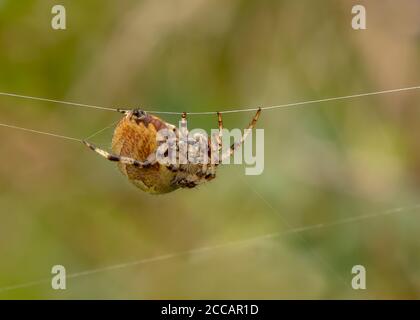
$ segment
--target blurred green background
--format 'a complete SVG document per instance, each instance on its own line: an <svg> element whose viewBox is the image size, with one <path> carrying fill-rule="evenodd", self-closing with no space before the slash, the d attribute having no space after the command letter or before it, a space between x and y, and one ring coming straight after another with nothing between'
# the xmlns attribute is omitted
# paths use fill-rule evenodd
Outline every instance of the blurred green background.
<svg viewBox="0 0 420 320"><path fill-rule="evenodd" d="M384 212L390 209L418 204L420 185L419 92L413 91L263 112L258 127L265 129L265 170L261 176L245 176L243 165L220 167L217 179L195 190L181 190L162 196L151 196L136 189L109 163L75 142L0 128L0 288L51 277L51 265L63 264L68 274L260 236L305 226ZM106 106L146 106L150 109L173 111L202 111L271 105L420 85L420 3L414 0L392 1L284 0L247 1L243 0L52 1L0 0L0 91ZM330 298L420 298L420 247L418 210L384 216L216 249L67 279L67 290L55 291L46 283L0 292L0 299L126 298L130 299L165 298ZM4 97L0 97L0 122L82 138L118 120L119 115L110 112ZM56 31L51 28L51 7L59 3L67 8L67 31ZM354 31L351 27L351 7L363 3L367 10L367 31ZM351 289L351 268L359 263L367 268L367 291ZM250 121L250 112L225 115L225 127L242 128ZM214 116L191 116L188 127L216 128ZM109 148L112 129L94 138L95 143ZM164 116L166 120L177 124L178 116Z"/></svg>

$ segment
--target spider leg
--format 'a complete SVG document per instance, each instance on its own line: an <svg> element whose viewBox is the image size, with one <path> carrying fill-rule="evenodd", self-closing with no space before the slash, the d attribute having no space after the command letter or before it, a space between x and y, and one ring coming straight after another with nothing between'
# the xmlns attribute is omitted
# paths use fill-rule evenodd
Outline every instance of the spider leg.
<svg viewBox="0 0 420 320"><path fill-rule="evenodd" d="M222 114L219 112L217 112L218 120L219 133L217 137L218 147L217 152L218 156L217 157L217 162L214 164L217 165L220 163L220 153L222 149L223 131L223 125Z"/></svg>
<svg viewBox="0 0 420 320"><path fill-rule="evenodd" d="M223 127L222 114L219 112L217 112L218 120L219 133L217 137L218 143L218 150L219 152L222 148L223 129Z"/></svg>
<svg viewBox="0 0 420 320"><path fill-rule="evenodd" d="M181 129L183 129L187 130L187 113L185 112L183 112L181 118Z"/></svg>
<svg viewBox="0 0 420 320"><path fill-rule="evenodd" d="M249 134L250 130L252 130L255 126L259 118L261 112L261 108L259 108L254 116L252 120L246 129L240 141L232 144L229 150L222 155L222 161L231 156L236 150L239 146L241 146Z"/></svg>
<svg viewBox="0 0 420 320"><path fill-rule="evenodd" d="M131 110L127 109L124 109L118 108L114 111L121 113L125 115Z"/></svg>
<svg viewBox="0 0 420 320"><path fill-rule="evenodd" d="M155 163L156 161L154 154L145 161L144 162L131 158L128 157L115 155L101 149L86 141L82 141L88 148L102 156L110 161L117 162L124 164L132 165L138 167L145 168L149 167Z"/></svg>
<svg viewBox="0 0 420 320"><path fill-rule="evenodd" d="M221 140L223 133L222 134L223 129L223 125L222 114L219 112L217 112L218 120L219 133L219 137Z"/></svg>
<svg viewBox="0 0 420 320"><path fill-rule="evenodd" d="M178 167L179 167L184 164L188 164L188 138L187 117L187 113L183 111L180 123L180 128L178 134L178 138L177 159L177 163Z"/></svg>

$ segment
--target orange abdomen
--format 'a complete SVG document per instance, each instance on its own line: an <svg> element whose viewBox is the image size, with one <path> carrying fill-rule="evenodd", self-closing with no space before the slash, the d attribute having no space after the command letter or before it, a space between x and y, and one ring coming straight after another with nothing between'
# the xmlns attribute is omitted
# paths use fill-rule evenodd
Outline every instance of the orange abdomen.
<svg viewBox="0 0 420 320"><path fill-rule="evenodd" d="M144 120L137 121L125 117L120 121L115 130L112 142L112 150L114 154L129 157L141 161L145 161L149 155L156 152L157 146L156 135L158 130L166 125L158 118L148 114ZM166 167L157 163L148 168L141 168L129 165L119 163L118 166L121 172L136 186L144 191L155 194L171 192L179 187L172 184L175 174Z"/></svg>

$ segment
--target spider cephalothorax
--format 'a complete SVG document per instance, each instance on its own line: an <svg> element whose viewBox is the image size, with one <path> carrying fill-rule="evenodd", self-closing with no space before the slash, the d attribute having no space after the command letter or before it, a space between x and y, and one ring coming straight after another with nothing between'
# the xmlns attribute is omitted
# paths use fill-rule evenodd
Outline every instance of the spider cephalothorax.
<svg viewBox="0 0 420 320"><path fill-rule="evenodd" d="M207 181L214 179L217 165L226 157L230 157L238 146L245 140L248 130L246 130L240 142L231 146L227 153L219 154L222 150L222 138L223 126L221 113L217 113L219 132L205 143L209 146L216 144L216 148L209 148L207 159L213 159L216 152L218 160L220 155L220 161L191 161L183 162L177 157L175 163L171 163L160 161L158 150L159 146L158 133L165 130L174 133L176 149L182 144L181 138L183 132L188 132L186 126L186 113L183 113L179 128L139 109L134 110L119 110L125 115L118 124L115 129L112 141L112 153L100 149L85 141L84 142L89 148L111 161L118 162L119 170L135 185L144 191L154 194L168 193L179 188L193 188ZM248 127L251 130L255 125L262 109L258 110ZM205 138L199 135L194 143ZM190 142L186 139L187 147Z"/></svg>

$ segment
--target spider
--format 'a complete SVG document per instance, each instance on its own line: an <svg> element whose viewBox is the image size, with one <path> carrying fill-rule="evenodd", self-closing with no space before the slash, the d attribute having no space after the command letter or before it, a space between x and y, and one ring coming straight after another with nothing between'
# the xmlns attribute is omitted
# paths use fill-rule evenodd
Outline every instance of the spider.
<svg viewBox="0 0 420 320"><path fill-rule="evenodd" d="M221 161L213 162L193 162L188 161L184 164L176 163L164 163L157 160L156 153L158 146L158 136L161 129L171 130L176 138L177 151L179 149L180 139L180 131L185 130L188 134L187 125L187 113L183 112L179 128L153 115L139 109L129 110L118 109L124 116L117 125L114 132L112 142L112 153L103 150L86 141L82 142L92 150L107 159L118 163L119 170L137 187L146 192L153 194L162 194L171 192L179 188L192 188L215 178L216 167L226 158L230 157L246 138L250 130L246 130L240 141L231 145L230 149L221 154ZM217 112L218 124L218 134L207 140L208 146L215 142L216 148L210 148L208 152L209 157L215 156L216 152L218 157L222 149L222 141L223 125L221 112ZM261 108L259 108L249 125L247 129L253 129L261 113ZM202 136L198 133L198 140L204 140Z"/></svg>

